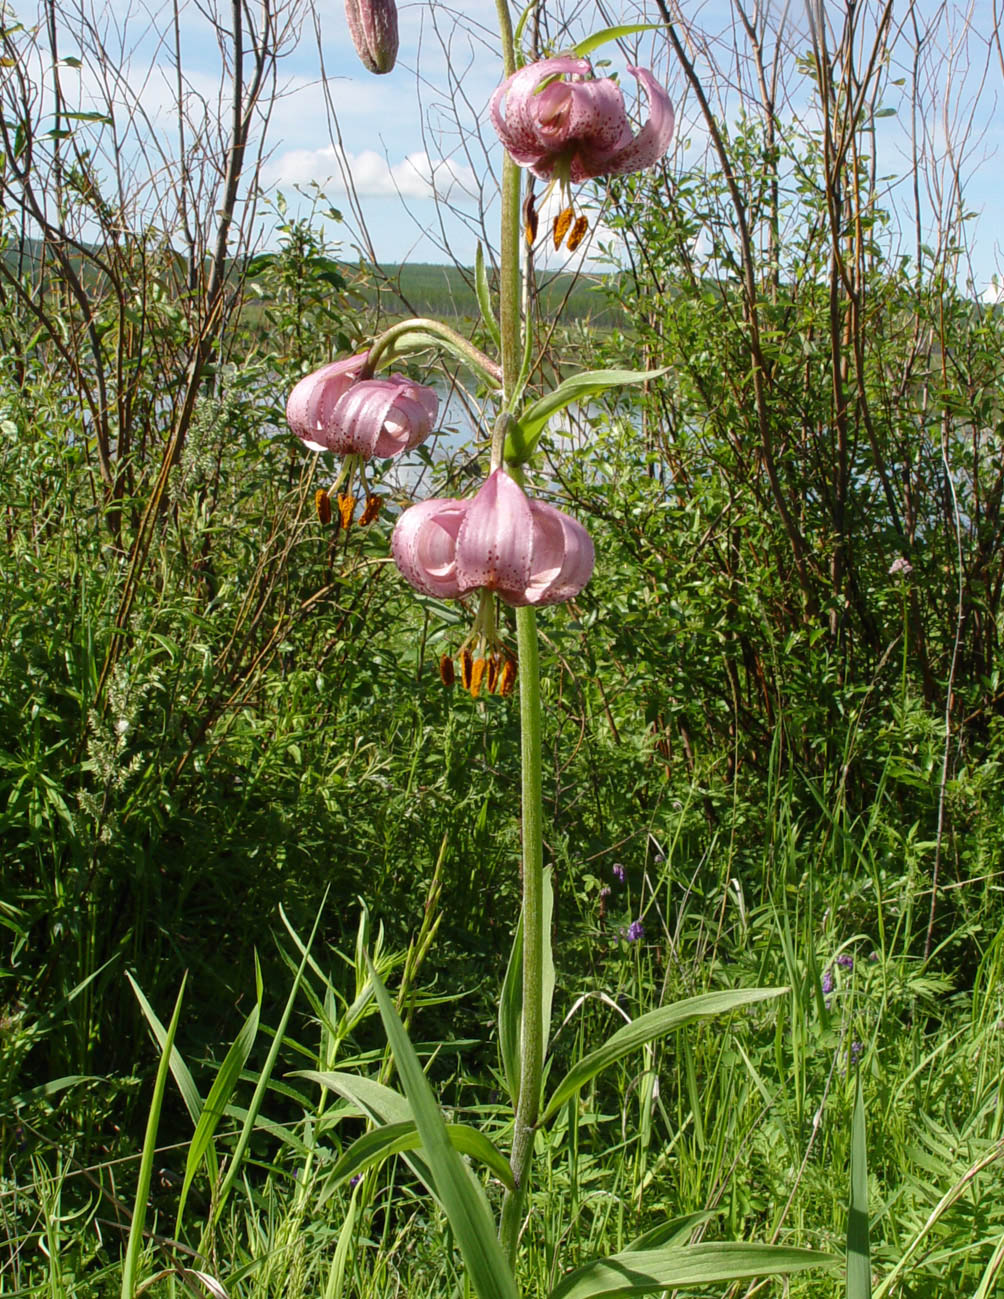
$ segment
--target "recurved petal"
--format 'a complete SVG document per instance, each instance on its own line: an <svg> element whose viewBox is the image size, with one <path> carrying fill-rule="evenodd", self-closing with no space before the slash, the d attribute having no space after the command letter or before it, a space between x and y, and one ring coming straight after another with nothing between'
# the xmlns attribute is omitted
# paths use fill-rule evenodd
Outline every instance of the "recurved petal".
<svg viewBox="0 0 1004 1299"><path fill-rule="evenodd" d="M300 380L291 392L287 405L287 420L292 431L314 450L331 450L336 428L333 419L334 408L352 384L366 360L367 354L363 353L325 366Z"/></svg>
<svg viewBox="0 0 1004 1299"><path fill-rule="evenodd" d="M578 521L552 506L542 502L530 501L533 541L530 579L522 603L537 605L546 605L564 602L574 598L590 579L594 565L594 547L588 532Z"/></svg>
<svg viewBox="0 0 1004 1299"><path fill-rule="evenodd" d="M532 519L529 502L517 483L500 468L492 473L469 504L457 537L456 558L457 576L462 593L479 588L495 589L507 603L523 603L523 596L530 579L530 566L532 543Z"/></svg>
<svg viewBox="0 0 1004 1299"><path fill-rule="evenodd" d="M343 394L332 413L333 431L330 441L332 450L340 455L357 454L369 459L373 456L385 421L391 413L398 396L397 386L384 379L359 381Z"/></svg>
<svg viewBox="0 0 1004 1299"><path fill-rule="evenodd" d="M470 503L452 498L433 498L414 505L402 513L394 529L391 540L392 555L398 568L409 583L424 594L444 598L456 598L466 590L458 583L456 559L458 533Z"/></svg>
<svg viewBox="0 0 1004 1299"><path fill-rule="evenodd" d="M402 375L394 374L389 377L389 382L397 384L397 396L391 409L384 421L375 446L375 454L380 457L389 457L411 449L420 444L429 436L435 422L439 406L439 399L434 389L413 382Z"/></svg>
<svg viewBox="0 0 1004 1299"><path fill-rule="evenodd" d="M543 163L543 155L549 148L548 142L541 135L537 87L549 77L587 76L591 69L587 60L563 56L539 61L519 70L503 82L495 91L490 102L490 114L496 130L505 147L521 165L531 165L531 158ZM553 88L548 87L540 94L547 95Z"/></svg>
<svg viewBox="0 0 1004 1299"><path fill-rule="evenodd" d="M579 141L591 152L603 153L624 146L634 137L626 113L622 91L610 77L568 85L569 102L565 117L564 141L568 142Z"/></svg>
<svg viewBox="0 0 1004 1299"><path fill-rule="evenodd" d="M340 454L358 454L368 459L374 456L391 457L416 445L428 436L439 403L434 392L399 375L387 378L358 381L342 396L332 414L334 429L330 439L331 449Z"/></svg>
<svg viewBox="0 0 1004 1299"><path fill-rule="evenodd" d="M675 124L674 110L667 91L655 78L649 70L629 66L628 71L636 78L645 90L649 103L649 118L638 134L603 156L590 150L587 157L584 153L583 160L592 176L622 174L643 170L651 166L665 155L671 142Z"/></svg>

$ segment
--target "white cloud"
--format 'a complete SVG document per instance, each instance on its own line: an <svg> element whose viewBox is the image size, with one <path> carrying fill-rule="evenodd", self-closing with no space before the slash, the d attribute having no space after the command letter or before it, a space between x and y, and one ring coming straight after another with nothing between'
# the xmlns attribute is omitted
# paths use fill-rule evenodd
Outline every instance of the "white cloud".
<svg viewBox="0 0 1004 1299"><path fill-rule="evenodd" d="M409 199L448 198L458 189L471 194L476 191L476 177L469 166L442 159L431 160L424 151L413 152L395 164L374 150L363 150L359 154L346 154L349 171L359 197L400 197ZM335 148L328 145L315 149L295 149L284 152L267 165L263 179L270 186L301 185L313 182L330 186L333 192L344 192L345 188Z"/></svg>

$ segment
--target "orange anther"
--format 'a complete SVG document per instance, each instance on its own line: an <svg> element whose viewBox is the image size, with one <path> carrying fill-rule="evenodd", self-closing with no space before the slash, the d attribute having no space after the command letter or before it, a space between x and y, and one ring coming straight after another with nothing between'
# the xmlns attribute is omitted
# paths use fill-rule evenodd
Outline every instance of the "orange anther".
<svg viewBox="0 0 1004 1299"><path fill-rule="evenodd" d="M502 665L499 677L498 693L503 696L508 696L512 694L517 674L517 665L514 659L507 657Z"/></svg>
<svg viewBox="0 0 1004 1299"><path fill-rule="evenodd" d="M466 690L470 690L472 680L473 660L469 649L463 649L459 657L461 681L463 686Z"/></svg>
<svg viewBox="0 0 1004 1299"><path fill-rule="evenodd" d="M561 246L562 242L572 223L574 213L572 207L567 207L555 217L553 230L554 246L556 250Z"/></svg>
<svg viewBox="0 0 1004 1299"><path fill-rule="evenodd" d="M359 526L365 526L375 520L379 514L383 503L383 498L369 493L366 499L366 503L362 514L359 520Z"/></svg>
<svg viewBox="0 0 1004 1299"><path fill-rule="evenodd" d="M351 527L356 501L353 495L339 494L337 500L339 514L342 527L347 530Z"/></svg>
<svg viewBox="0 0 1004 1299"><path fill-rule="evenodd" d="M588 220L584 215L580 215L576 220L567 241L567 248L569 252L574 252L581 242L588 230Z"/></svg>

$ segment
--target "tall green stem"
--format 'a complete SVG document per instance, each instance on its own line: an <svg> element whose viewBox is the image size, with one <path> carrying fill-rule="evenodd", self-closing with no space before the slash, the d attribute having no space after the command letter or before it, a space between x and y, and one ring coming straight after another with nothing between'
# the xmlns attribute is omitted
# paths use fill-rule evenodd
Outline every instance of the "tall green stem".
<svg viewBox="0 0 1004 1299"><path fill-rule="evenodd" d="M520 1083L510 1161L516 1189L504 1196L499 1237L508 1260L514 1265L533 1151L534 1135L539 1113L544 1046L542 979L543 953L543 867L541 705L538 640L535 611L529 607L516 610L519 671L522 791L522 999ZM522 357L520 303L521 172L506 153L503 160L501 187L502 207L499 300L504 412L512 410ZM507 0L496 0L506 77L516 71L512 25Z"/></svg>
<svg viewBox="0 0 1004 1299"><path fill-rule="evenodd" d="M533 1148L534 1134L539 1113L544 1043L542 972L543 962L543 861L541 706L538 640L535 610L526 606L516 611L519 664L522 784L522 927L523 937L520 1089L516 1109L514 1135L510 1160L516 1191L506 1193L502 1207L500 1238L510 1263L514 1263Z"/></svg>

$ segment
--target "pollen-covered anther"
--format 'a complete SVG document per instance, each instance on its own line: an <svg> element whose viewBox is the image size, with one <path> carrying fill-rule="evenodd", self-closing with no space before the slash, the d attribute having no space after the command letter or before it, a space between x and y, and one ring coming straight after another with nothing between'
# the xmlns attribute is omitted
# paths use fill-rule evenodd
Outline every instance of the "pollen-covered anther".
<svg viewBox="0 0 1004 1299"><path fill-rule="evenodd" d="M498 679L500 663L500 657L498 653L493 653L488 657L487 664L487 678L486 685L489 693L494 693Z"/></svg>
<svg viewBox="0 0 1004 1299"><path fill-rule="evenodd" d="M332 518L332 510L330 497L326 489L318 489L315 495L315 508L318 519L322 525L326 525L330 523Z"/></svg>
<svg viewBox="0 0 1004 1299"><path fill-rule="evenodd" d="M466 648L461 651L459 658L461 682L465 690L470 691L473 677L473 657L469 649Z"/></svg>
<svg viewBox="0 0 1004 1299"><path fill-rule="evenodd" d="M539 226L539 218L535 206L534 196L533 192L528 192L523 206L524 226L524 233L527 244L532 247L536 240Z"/></svg>
<svg viewBox="0 0 1004 1299"><path fill-rule="evenodd" d="M515 659L507 655L501 667L498 683L498 692L501 696L506 697L512 694L517 674L517 664Z"/></svg>
<svg viewBox="0 0 1004 1299"><path fill-rule="evenodd" d="M351 526L356 503L355 497L350 494L339 494L337 500L338 510L342 527L347 531Z"/></svg>
<svg viewBox="0 0 1004 1299"><path fill-rule="evenodd" d="M568 238L566 246L569 252L574 252L582 241L588 230L589 226L588 220L586 216L580 215L575 221Z"/></svg>
<svg viewBox="0 0 1004 1299"><path fill-rule="evenodd" d="M383 498L372 494L368 494L363 512L359 520L359 525L362 527L366 526L375 520L379 514L381 510L383 502Z"/></svg>
<svg viewBox="0 0 1004 1299"><path fill-rule="evenodd" d="M441 680L444 686L448 688L453 686L455 681L455 672L453 659L448 655L445 654L441 656L439 663L439 672Z"/></svg>
<svg viewBox="0 0 1004 1299"><path fill-rule="evenodd" d="M562 210L554 219L553 234L555 251L560 248L565 236L572 224L574 212L570 206Z"/></svg>
<svg viewBox="0 0 1004 1299"><path fill-rule="evenodd" d="M487 660L481 656L473 661L471 673L471 680L469 688L471 694L473 698L478 698L487 667Z"/></svg>

